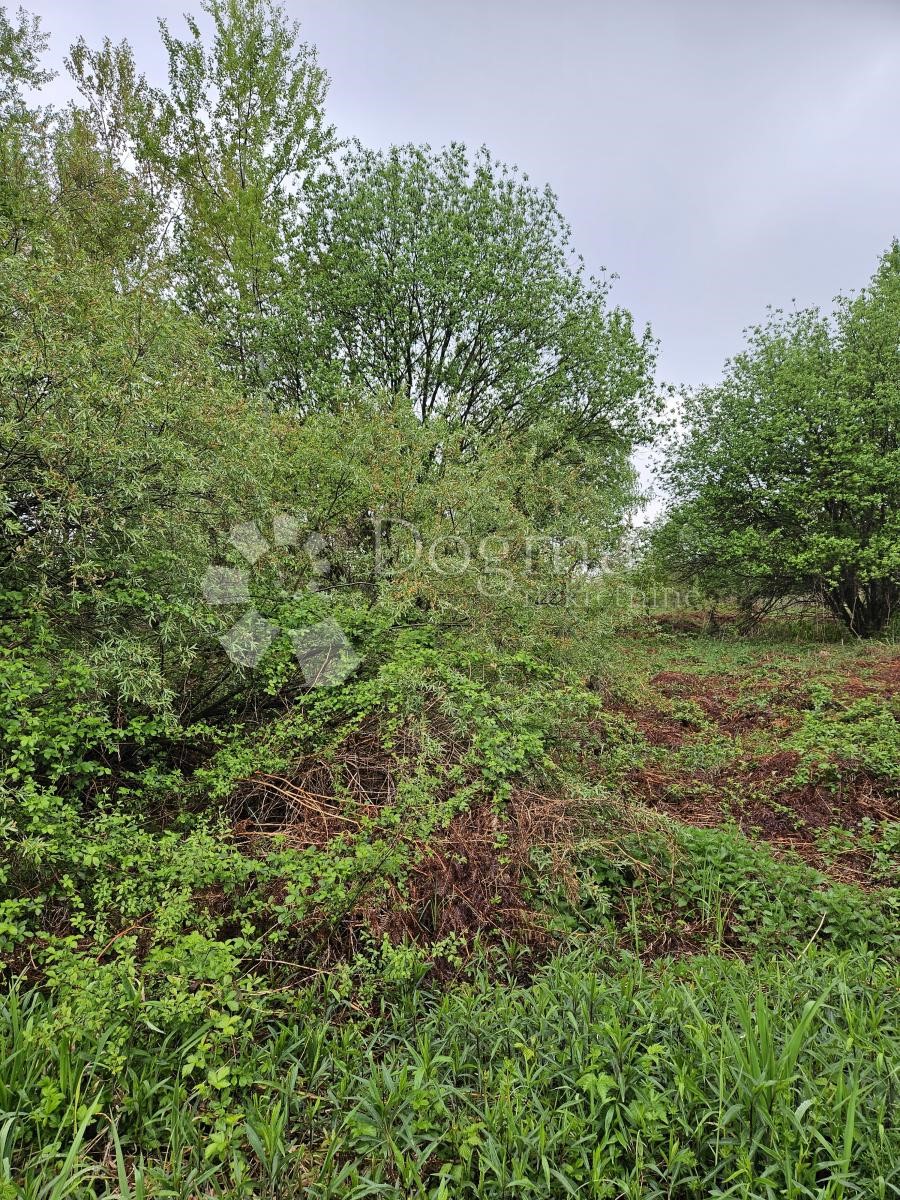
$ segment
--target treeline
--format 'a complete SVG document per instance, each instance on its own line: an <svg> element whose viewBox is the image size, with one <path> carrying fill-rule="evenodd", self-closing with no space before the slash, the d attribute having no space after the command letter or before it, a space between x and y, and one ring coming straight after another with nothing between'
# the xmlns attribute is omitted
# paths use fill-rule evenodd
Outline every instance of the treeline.
<svg viewBox="0 0 900 1200"><path fill-rule="evenodd" d="M147 787L175 796L224 738L289 710L318 733L377 705L375 685L400 676L422 683L422 654L442 680L479 678L482 688L583 687L610 619L608 592L599 583L642 497L631 456L661 433L654 342L578 260L554 195L482 151L405 146L379 152L339 141L326 116L327 74L280 9L267 1L211 0L182 37L161 23L169 83L150 85L126 44L74 45L65 61L76 98L62 109L39 104L46 38L30 16L0 20L0 337L1 767L14 827L28 838L61 803L71 821ZM755 612L782 597L817 595L855 635L882 632L895 614L900 586L900 354L900 250L892 247L866 290L838 303L834 314L775 314L728 366L722 383L686 396L664 454L671 509L652 536L644 568ZM534 762L545 752L544 733L530 731ZM334 711L318 723L324 683ZM521 767L523 751L490 750Z"/></svg>
<svg viewBox="0 0 900 1200"><path fill-rule="evenodd" d="M586 686L612 615L593 570L615 553L641 495L631 453L656 430L655 344L576 258L554 195L482 151L404 147L378 152L339 142L326 117L327 75L275 4L212 0L183 36L162 25L169 83L152 87L125 46L75 44L66 61L76 99L61 109L40 105L45 39L32 17L0 20L0 297L0 630L0 801L5 832L0 952L11 966L60 989L86 1030L99 1030L125 993L171 1000L175 1022L342 962L358 973L411 938L431 958L458 955L478 938L537 930L523 882L531 851L504 810L523 783L558 795L589 731L597 696ZM486 850L466 905L453 892L455 820ZM545 837L569 821L551 805ZM415 863L423 895L409 896Z"/></svg>

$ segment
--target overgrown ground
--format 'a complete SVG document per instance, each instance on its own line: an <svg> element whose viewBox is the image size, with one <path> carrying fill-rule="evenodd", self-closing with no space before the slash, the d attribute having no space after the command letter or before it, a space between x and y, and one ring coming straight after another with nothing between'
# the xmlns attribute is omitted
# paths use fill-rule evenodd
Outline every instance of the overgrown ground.
<svg viewBox="0 0 900 1200"><path fill-rule="evenodd" d="M152 949L147 919L126 917L128 899L158 867L136 853L115 911L88 936L61 896L48 916L56 949L39 972L20 942L12 964L20 978L0 1013L0 1167L7 1195L415 1197L888 1197L900 1194L896 866L900 824L900 654L895 646L810 638L802 628L771 626L751 637L708 636L682 618L644 623L603 649L570 750L563 792L512 764L493 804L476 785L465 738L438 706L426 713L437 756L407 722L386 747L368 717L327 754L240 776L233 763L224 803L233 889L196 831L187 850L209 855L209 885L189 887L153 917L189 929L173 949ZM334 913L289 893L271 859L293 852L323 856L337 844L344 855L318 859L317 888L341 899ZM395 871L386 866L421 800L425 762L441 816ZM470 721L486 728L478 692L468 694ZM80 904L108 911L83 883Z"/></svg>
<svg viewBox="0 0 900 1200"><path fill-rule="evenodd" d="M895 720L900 707L900 653L891 645L798 643L789 640L793 627L777 628L758 641L669 634L665 620L652 641L637 631L640 647L613 691L606 710L621 714L625 728L635 730L640 760L625 772L625 786L634 799L689 825L705 828L735 825L750 838L762 840L782 857L801 859L835 880L874 888L893 881L890 823L899 820L900 741Z"/></svg>

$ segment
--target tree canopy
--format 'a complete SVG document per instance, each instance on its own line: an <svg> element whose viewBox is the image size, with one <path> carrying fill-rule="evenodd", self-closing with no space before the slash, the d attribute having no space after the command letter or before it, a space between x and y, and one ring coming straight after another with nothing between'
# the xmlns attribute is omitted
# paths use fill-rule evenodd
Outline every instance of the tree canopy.
<svg viewBox="0 0 900 1200"><path fill-rule="evenodd" d="M440 151L409 145L378 153L357 146L317 182L294 263L296 288L282 317L283 393L303 409L321 395L348 386L405 397L423 422L438 416L482 434L544 430L554 445L570 442L629 447L649 435L655 346L649 331L636 332L630 313L609 303L609 280L588 278L571 248L570 231L549 188L537 189L520 173L494 160L485 148L471 157L460 144Z"/></svg>
<svg viewBox="0 0 900 1200"><path fill-rule="evenodd" d="M127 45L75 43L66 61L77 97L58 112L31 106L25 95L42 82L42 34L31 19L0 25L6 77L0 97L4 154L0 334L4 354L0 394L0 618L31 631L15 638L4 669L32 671L34 644L41 643L33 712L40 713L44 674L77 661L80 694L96 716L114 713L123 746L144 719L175 723L305 686L284 635L251 675L224 657L219 641L235 617L204 597L204 571L223 556L243 568L228 539L231 526L256 523L263 537L279 514L301 513L329 582L309 591L310 563L292 562L301 598L284 593L285 549L275 549L254 571L254 610L281 629L337 617L365 653L384 653L408 623L475 630L494 644L551 644L571 617L545 601L559 584L612 548L637 494L629 452L651 427L653 346L649 333L636 336L630 314L608 303L608 283L585 279L554 197L482 153L405 148L376 155L357 148L328 165L335 141L323 109L327 77L282 11L269 1L208 0L205 28L189 17L187 38L161 30L170 68L167 88L150 87Z"/></svg>

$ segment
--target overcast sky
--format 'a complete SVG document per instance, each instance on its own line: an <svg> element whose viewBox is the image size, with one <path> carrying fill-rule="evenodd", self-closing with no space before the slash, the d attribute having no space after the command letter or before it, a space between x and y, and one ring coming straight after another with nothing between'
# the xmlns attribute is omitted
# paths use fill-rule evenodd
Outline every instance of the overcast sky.
<svg viewBox="0 0 900 1200"><path fill-rule="evenodd" d="M678 384L715 380L725 357L740 346L742 327L764 316L765 305L828 304L835 293L863 284L900 226L900 0L363 0L286 0L332 77L328 111L340 133L379 146L408 141L486 143L496 156L519 165L536 182L554 186L589 269L607 268L620 276L613 294L661 339L660 376ZM191 0L24 1L43 17L55 62L79 33L95 45L104 34L131 42L143 71L160 83L166 74L155 18L164 15L180 32L182 11L200 7Z"/></svg>

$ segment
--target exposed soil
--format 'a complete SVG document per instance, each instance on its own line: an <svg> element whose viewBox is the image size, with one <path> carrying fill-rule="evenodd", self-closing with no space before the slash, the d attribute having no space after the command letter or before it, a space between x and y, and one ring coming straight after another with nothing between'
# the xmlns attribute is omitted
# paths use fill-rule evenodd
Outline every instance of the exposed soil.
<svg viewBox="0 0 900 1200"><path fill-rule="evenodd" d="M647 759L624 776L632 797L687 824L707 828L734 821L747 835L766 840L777 853L792 853L833 878L873 887L884 881L873 875L873 854L854 845L824 853L823 840L830 831L847 831L851 844L866 818L875 823L900 820L900 788L859 770L842 769L839 783L802 782L801 755L793 749L775 749L801 720L803 711L811 707L809 685L818 675L807 667L805 679L795 670L780 675L774 662L771 677L765 670L749 675L662 670L653 675L643 704L611 701L607 710L627 719L651 751ZM900 693L900 655L882 653L836 678L828 673L829 655L822 653L820 675L837 699L849 702L866 696L891 700ZM733 739L734 757L724 765L688 768L677 752L722 742L723 738Z"/></svg>

